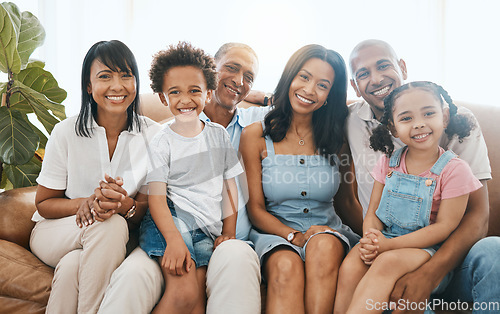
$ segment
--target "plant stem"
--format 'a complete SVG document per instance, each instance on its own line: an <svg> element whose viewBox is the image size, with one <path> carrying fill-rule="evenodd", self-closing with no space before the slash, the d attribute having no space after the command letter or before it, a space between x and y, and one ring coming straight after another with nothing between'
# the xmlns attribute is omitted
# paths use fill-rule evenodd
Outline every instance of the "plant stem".
<svg viewBox="0 0 500 314"><path fill-rule="evenodd" d="M10 103L11 89L14 82L13 75L9 68L8 75L8 82L6 92L6 96L5 101L7 108L10 108Z"/></svg>

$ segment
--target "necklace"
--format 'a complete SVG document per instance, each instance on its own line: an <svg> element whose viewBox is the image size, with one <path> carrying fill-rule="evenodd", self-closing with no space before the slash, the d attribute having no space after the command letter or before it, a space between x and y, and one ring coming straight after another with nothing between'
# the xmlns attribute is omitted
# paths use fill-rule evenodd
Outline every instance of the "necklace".
<svg viewBox="0 0 500 314"><path fill-rule="evenodd" d="M305 144L304 138L309 134L312 130L311 130L305 134L305 135L301 137L298 132L296 128L295 127L295 131L299 139L298 143L300 146L304 146Z"/></svg>

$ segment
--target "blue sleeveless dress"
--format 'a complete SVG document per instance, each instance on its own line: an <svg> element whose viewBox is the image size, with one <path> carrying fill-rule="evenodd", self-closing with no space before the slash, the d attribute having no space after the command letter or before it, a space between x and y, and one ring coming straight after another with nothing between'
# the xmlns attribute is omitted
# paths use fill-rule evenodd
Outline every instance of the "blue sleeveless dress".
<svg viewBox="0 0 500 314"><path fill-rule="evenodd" d="M326 158L320 155L276 155L274 151L274 145L270 137L266 135L265 140L267 152L267 157L262 160L262 184L265 197L267 211L280 220L284 224L301 232L306 232L312 225L326 225L337 231L334 235L340 239L344 245L346 253L358 242L360 237L347 226L343 224L340 218L336 213L333 206L333 199L339 187L340 179L338 167L339 159L335 156L335 165L331 166ZM305 261L305 251L307 243L303 248L292 244L280 236L262 233L253 228L250 233L250 239L255 245L255 249L262 263L264 256L273 249L278 246L284 245L293 248Z"/></svg>

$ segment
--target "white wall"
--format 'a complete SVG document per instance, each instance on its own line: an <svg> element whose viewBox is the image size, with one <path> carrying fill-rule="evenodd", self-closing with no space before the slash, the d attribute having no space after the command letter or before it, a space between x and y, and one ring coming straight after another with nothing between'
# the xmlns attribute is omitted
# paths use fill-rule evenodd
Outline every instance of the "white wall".
<svg viewBox="0 0 500 314"><path fill-rule="evenodd" d="M80 104L80 68L85 53L92 44L100 40L118 39L124 41L136 55L141 73L141 92L150 92L148 71L152 56L155 52L181 40L190 41L213 55L221 44L230 41L244 42L253 47L260 58L260 70L253 88L272 92L290 55L304 44L318 43L339 52L347 61L351 50L361 39L376 38L388 41L406 62L409 70L409 80L431 80L443 85L454 99L500 105L500 101L491 95L495 89L496 67L500 45L500 20L496 16L500 10L500 1L490 0L353 0L349 1L315 0L294 0L212 1L194 0L190 1L118 0L15 0L21 11L29 10L39 17L47 32L45 44L35 52L37 58L46 61L46 68L53 73L62 88L68 90L68 98L65 102L68 116L77 114ZM350 87L348 97L356 98Z"/></svg>

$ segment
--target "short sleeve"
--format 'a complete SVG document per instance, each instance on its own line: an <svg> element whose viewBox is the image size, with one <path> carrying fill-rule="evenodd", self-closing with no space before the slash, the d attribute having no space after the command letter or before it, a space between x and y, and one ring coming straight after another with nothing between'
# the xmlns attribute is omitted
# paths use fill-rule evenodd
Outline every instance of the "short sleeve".
<svg viewBox="0 0 500 314"><path fill-rule="evenodd" d="M57 190L67 190L68 164L68 143L67 139L64 135L64 129L61 128L60 124L57 124L53 129L46 145L44 158L41 171L37 179L37 183L47 188Z"/></svg>
<svg viewBox="0 0 500 314"><path fill-rule="evenodd" d="M238 159L237 154L232 145L230 140L229 135L225 129L221 129L223 134L224 148L224 159L225 161L224 166L224 170L223 179L229 179L235 177L243 172L243 169Z"/></svg>
<svg viewBox="0 0 500 314"><path fill-rule="evenodd" d="M167 139L167 135L163 132L161 132L155 136L151 142L148 153L149 155L148 172L147 176L146 183L155 182L163 182L167 183L169 175L170 169L170 146Z"/></svg>
<svg viewBox="0 0 500 314"><path fill-rule="evenodd" d="M478 179L474 175L466 161L456 158L449 162L447 166L443 169L441 185L441 199L448 199L468 194L482 187L482 185Z"/></svg>
<svg viewBox="0 0 500 314"><path fill-rule="evenodd" d="M382 155L375 166L372 171L372 175L375 180L383 184L385 184L385 180L388 170L389 159L386 155Z"/></svg>

